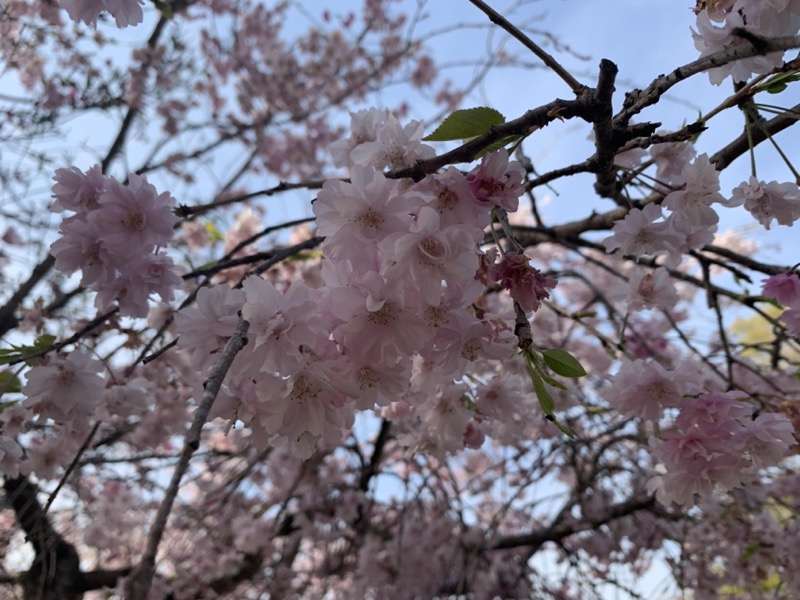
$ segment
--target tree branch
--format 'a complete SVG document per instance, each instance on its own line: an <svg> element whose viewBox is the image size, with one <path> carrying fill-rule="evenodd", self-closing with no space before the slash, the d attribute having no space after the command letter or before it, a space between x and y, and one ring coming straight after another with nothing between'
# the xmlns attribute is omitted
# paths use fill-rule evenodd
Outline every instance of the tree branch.
<svg viewBox="0 0 800 600"><path fill-rule="evenodd" d="M635 90L627 94L622 109L614 119L615 123L627 124L631 118L648 106L656 104L665 92L678 83L692 76L735 61L772 52L784 51L800 47L800 35L767 39L763 39L763 44L756 45L746 42L703 57L676 69L667 75L662 75L653 80L649 86L643 90Z"/></svg>
<svg viewBox="0 0 800 600"><path fill-rule="evenodd" d="M535 43L525 34L501 15L481 0L470 0L470 2L487 15L491 21L503 29L513 37L519 41L567 84L576 95L580 95L585 87L572 76L564 67L542 48Z"/></svg>
<svg viewBox="0 0 800 600"><path fill-rule="evenodd" d="M191 457L199 447L201 432L227 373L236 356L247 342L246 336L250 324L241 317L234 333L227 343L219 361L205 384L205 389L202 400L196 412L190 429L186 436L182 452L153 524L148 535L147 547L139 563L134 569L125 586L127 600L146 600L151 586L155 568L155 558L182 479L187 470Z"/></svg>

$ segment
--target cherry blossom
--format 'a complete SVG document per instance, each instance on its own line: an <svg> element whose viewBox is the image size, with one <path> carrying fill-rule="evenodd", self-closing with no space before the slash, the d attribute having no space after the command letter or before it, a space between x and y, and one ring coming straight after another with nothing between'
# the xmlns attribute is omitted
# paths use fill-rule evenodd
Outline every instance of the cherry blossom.
<svg viewBox="0 0 800 600"><path fill-rule="evenodd" d="M800 277L795 270L775 275L764 281L762 285L763 294L765 297L774 299L784 306L800 308Z"/></svg>
<svg viewBox="0 0 800 600"><path fill-rule="evenodd" d="M90 417L103 394L104 382L100 374L103 369L102 364L81 349L71 352L63 358L57 358L44 365L32 368L26 375L27 382L22 391L27 398L24 405L46 418L51 418L60 423L67 423L76 420L84 422Z"/></svg>
<svg viewBox="0 0 800 600"><path fill-rule="evenodd" d="M775 181L768 183L762 182L751 176L748 182L743 183L736 187L732 192L730 203L734 206L743 205L768 231L773 220L777 220L778 224L790 226L800 218L800 189L796 183L779 183Z"/></svg>
<svg viewBox="0 0 800 600"><path fill-rule="evenodd" d="M59 0L61 6L66 9L72 19L76 21L80 21L95 27L100 13L107 11L113 16L117 26L121 28L138 25L143 19L143 12L141 6L145 3L141 0Z"/></svg>
<svg viewBox="0 0 800 600"><path fill-rule="evenodd" d="M685 236L680 233L667 221L658 221L662 216L662 208L656 204L648 204L642 209L635 208L630 210L622 220L616 222L612 229L613 235L606 238L603 242L608 253L618 249L624 255L640 256L645 255L657 255L665 253L676 255L680 253L680 249L685 242Z"/></svg>
<svg viewBox="0 0 800 600"><path fill-rule="evenodd" d="M550 297L549 290L555 288L557 281L553 278L542 275L540 271L530 265L530 261L523 254L506 253L500 262L491 267L491 277L498 281L502 287L509 290L511 296L522 308L526 312L531 312L539 309L541 301Z"/></svg>
<svg viewBox="0 0 800 600"><path fill-rule="evenodd" d="M472 191L479 203L493 205L510 212L516 211L519 203L518 199L523 191L522 183L524 172L520 164L516 161L509 161L508 153L504 148L483 157L480 165L472 170L466 177Z"/></svg>
<svg viewBox="0 0 800 600"><path fill-rule="evenodd" d="M713 59L636 74L604 67L597 87L560 64L568 47L553 31L545 68L572 91L513 113L482 73L531 61L521 46L493 45L475 79L481 98L441 80L434 58L438 35L462 36L461 27L440 27L391 0L365 0L363 11L229 0L152 6L153 28L138 28L108 56L108 12L120 27L144 21L142 0L65 0L59 4L12 1L0 11L0 55L21 96L2 94L4 144L0 177L4 188L0 370L0 463L8 510L0 515L0 548L12 570L26 538L37 556L3 585L22 598L67 581L73 590L92 583L121 598L235 598L582 597L612 594L646 597L651 564L671 572L672 595L714 598L723 590L748 597L785 596L800 586L794 541L800 533L795 431L800 424L796 336L800 335L800 284L789 245L763 230L755 243L748 228L716 237L721 208L742 205L765 229L798 221L798 185L749 179L723 198L719 177L746 178L741 158L749 148L752 174L763 167L765 138L774 141L794 178L792 149L780 130L793 122L779 95L768 110L763 100L795 77L780 52L764 55L764 45L795 46L800 17L799 0L698 0L694 14L682 7L685 41ZM699 93L674 113L656 114L676 83L707 76L717 83L729 75L739 84L713 101ZM546 151L544 127L596 132L595 149L580 155ZM443 101L452 111L463 98L451 144L425 143L425 121ZM719 116L742 120L740 108L781 114L747 121L762 132L744 137ZM524 6L489 19L510 33ZM51 213L37 193L53 173ZM64 161L86 162L88 150L100 164L86 170ZM30 531L30 510L50 536ZM595 179L600 197L575 188ZM736 61L732 50L755 54ZM634 79L643 89L622 91Z"/></svg>
<svg viewBox="0 0 800 600"><path fill-rule="evenodd" d="M684 166L681 172L681 178L684 183L681 189L668 194L662 202L662 206L671 210L680 220L689 222L695 226L709 226L714 225L719 221L719 217L711 205L715 203L724 203L725 199L719 192L720 187L718 173L709 160L707 154L701 154L691 163Z"/></svg>

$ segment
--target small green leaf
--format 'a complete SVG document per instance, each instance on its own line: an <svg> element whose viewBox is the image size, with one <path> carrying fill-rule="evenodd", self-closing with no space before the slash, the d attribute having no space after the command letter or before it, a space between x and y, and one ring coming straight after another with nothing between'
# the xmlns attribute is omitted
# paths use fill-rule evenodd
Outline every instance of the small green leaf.
<svg viewBox="0 0 800 600"><path fill-rule="evenodd" d="M560 390L566 391L567 389L566 385L544 373L540 373L543 379L547 384Z"/></svg>
<svg viewBox="0 0 800 600"><path fill-rule="evenodd" d="M422 140L427 141L441 141L464 140L476 137L484 134L493 126L505 123L505 117L499 112L486 106L477 108L457 110L447 117L435 131Z"/></svg>
<svg viewBox="0 0 800 600"><path fill-rule="evenodd" d="M22 359L22 355L17 352L13 352L15 353L10 353L0 356L0 365L8 364Z"/></svg>
<svg viewBox="0 0 800 600"><path fill-rule="evenodd" d="M579 362L570 353L560 349L554 349L543 352L543 358L548 367L555 373L564 377L573 378L581 377L586 375L586 371Z"/></svg>
<svg viewBox="0 0 800 600"><path fill-rule="evenodd" d="M758 86L758 91L765 91L771 94L777 94L783 91L787 88L789 83L800 81L800 71L795 70L783 73L779 73L769 78Z"/></svg>
<svg viewBox="0 0 800 600"><path fill-rule="evenodd" d="M555 419L552 419L552 422L558 427L560 431L566 435L571 439L575 439L575 434L567 427Z"/></svg>
<svg viewBox="0 0 800 600"><path fill-rule="evenodd" d="M33 345L27 346L12 345L12 349L0 349L0 365L16 362L27 359L32 356L39 354L50 349L56 341L56 337L49 334L42 334L35 340Z"/></svg>
<svg viewBox="0 0 800 600"><path fill-rule="evenodd" d="M160 0L153 0L153 4L165 19L169 20L173 18L174 14L170 5L167 3Z"/></svg>
<svg viewBox="0 0 800 600"><path fill-rule="evenodd" d="M207 221L203 224L209 238L209 241L213 243L219 242L224 240L224 236L214 224L209 221Z"/></svg>
<svg viewBox="0 0 800 600"><path fill-rule="evenodd" d="M35 351L30 354L46 349L48 349L56 342L56 336L48 334L41 334L35 341L32 348Z"/></svg>
<svg viewBox="0 0 800 600"><path fill-rule="evenodd" d="M16 393L21 391L21 383L18 377L14 373L7 371L2 371L0 374L0 396L4 393Z"/></svg>
<svg viewBox="0 0 800 600"><path fill-rule="evenodd" d="M555 409L555 402L545 385L545 381L555 381L544 373L538 355L529 349L524 352L526 362L526 366L538 400L545 414L545 418L559 428L564 434L573 439L575 436L571 430L559 422L554 413ZM556 382L557 386L563 388L563 385Z"/></svg>
<svg viewBox="0 0 800 600"><path fill-rule="evenodd" d="M547 390L544 382L540 376L534 370L531 379L539 402L543 410L548 417L553 417L555 409L555 401Z"/></svg>
<svg viewBox="0 0 800 600"><path fill-rule="evenodd" d="M783 82L777 82L767 86L766 89L767 93L776 94L780 93L785 90L788 86L788 84Z"/></svg>

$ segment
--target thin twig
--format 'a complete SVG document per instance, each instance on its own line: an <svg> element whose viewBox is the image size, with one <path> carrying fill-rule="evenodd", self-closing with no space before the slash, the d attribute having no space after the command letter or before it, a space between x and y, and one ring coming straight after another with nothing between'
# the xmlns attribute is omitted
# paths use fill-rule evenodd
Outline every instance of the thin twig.
<svg viewBox="0 0 800 600"><path fill-rule="evenodd" d="M491 21L503 29L520 42L565 82L576 95L580 94L585 87L579 82L557 61L548 53L534 42L520 30L488 5L481 0L468 0L474 5L488 16Z"/></svg>

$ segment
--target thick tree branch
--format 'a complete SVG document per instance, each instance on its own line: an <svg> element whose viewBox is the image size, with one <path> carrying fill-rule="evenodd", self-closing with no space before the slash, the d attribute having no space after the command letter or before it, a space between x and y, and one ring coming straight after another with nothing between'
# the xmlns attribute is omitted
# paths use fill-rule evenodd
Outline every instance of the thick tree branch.
<svg viewBox="0 0 800 600"><path fill-rule="evenodd" d="M417 181L447 165L472 162L481 151L492 143L510 136L525 136L537 129L545 126L558 119L582 117L587 114L593 99L593 92L587 89L577 100L563 100L559 99L528 111L520 117L509 122L494 126L485 134L469 141L453 150L429 159L418 161L415 165L389 172L386 176L392 178L410 178Z"/></svg>
<svg viewBox="0 0 800 600"><path fill-rule="evenodd" d="M119 579L127 575L130 569L126 568L107 570L101 569L89 572L81 571L79 557L75 547L64 539L52 526L37 496L38 488L25 476L5 479L4 484L7 500L14 510L18 522L35 552L33 564L27 572L13 577L7 583L16 583L22 586L24 600L79 600L86 591L115 587Z"/></svg>
<svg viewBox="0 0 800 600"><path fill-rule="evenodd" d="M632 498L626 501L611 506L607 512L602 517L591 519L587 518L579 522L574 522L559 526L546 528L542 530L514 536L507 536L499 539L490 544L490 548L496 550L523 547L530 547L535 550L539 548L546 543L559 541L574 534L595 529L603 525L642 510L647 510L655 507L655 500L653 496L648 496L643 498Z"/></svg>
<svg viewBox="0 0 800 600"><path fill-rule="evenodd" d="M615 123L626 125L632 117L639 113L645 108L658 102L665 92L678 83L692 76L735 61L774 52L784 51L800 47L800 36L789 36L762 40L764 44L754 44L746 42L726 49L704 57L673 70L670 74L657 77L643 90L635 90L627 94L622 109L614 119Z"/></svg>
<svg viewBox="0 0 800 600"><path fill-rule="evenodd" d="M15 328L18 322L15 313L19 306L32 290L50 271L55 264L55 260L53 256L48 254L33 270L29 278L23 283L20 286L2 308L0 308L0 336L4 336L9 331Z"/></svg>
<svg viewBox="0 0 800 600"><path fill-rule="evenodd" d="M596 117L593 124L596 150L596 176L595 191L602 197L614 197L616 193L616 170L614 166L614 159L618 146L614 141L614 128L612 122L613 109L612 104L612 98L614 90L614 84L618 70L617 66L611 61L603 59L600 64L600 70L597 87L595 91L596 109Z"/></svg>
<svg viewBox="0 0 800 600"><path fill-rule="evenodd" d="M130 600L146 600L151 586L155 568L155 558L182 479L187 470L191 458L199 447L201 432L227 373L236 356L247 342L246 335L250 325L241 317L234 333L226 345L219 361L206 382L202 400L196 411L191 427L186 436L181 455L148 536L147 547L139 563L134 569L126 584L126 597Z"/></svg>

